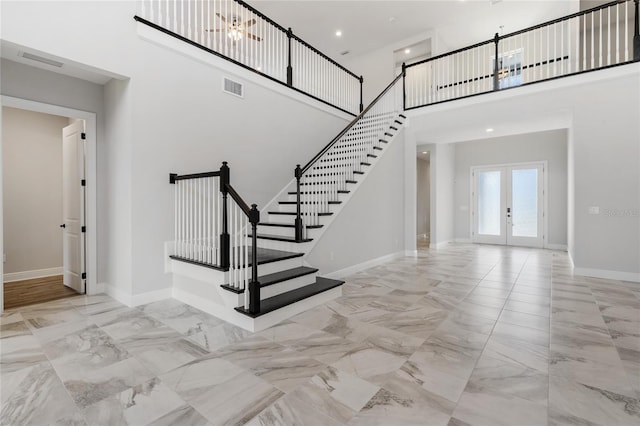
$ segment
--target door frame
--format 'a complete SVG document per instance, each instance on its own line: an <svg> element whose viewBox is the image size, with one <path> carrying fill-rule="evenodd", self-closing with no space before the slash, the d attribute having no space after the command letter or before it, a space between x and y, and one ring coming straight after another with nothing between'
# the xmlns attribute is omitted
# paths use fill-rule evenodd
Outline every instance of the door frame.
<svg viewBox="0 0 640 426"><path fill-rule="evenodd" d="M490 243L476 243L474 236L475 227L474 219L476 214L475 209L476 209L474 197L475 188L474 173L477 170L497 168L531 166L537 166L542 165L543 169L543 186L542 190L543 194L542 199L543 204L542 215L543 229L542 248L548 248L548 160L540 160L534 161L494 164L480 165L470 166L469 181L469 203L470 208L469 221L469 235L471 243L484 244L492 244Z"/></svg>
<svg viewBox="0 0 640 426"><path fill-rule="evenodd" d="M86 155L85 170L86 187L85 212L86 240L85 244L86 252L85 262L87 275L85 291L87 295L97 294L103 292L97 281L97 113L86 111L8 96L0 95L0 105L25 110L85 120L86 144ZM0 174L0 252L4 253L3 238L3 230L2 177ZM4 302L3 298L4 282L0 279L0 313L4 308ZM0 277L4 275L3 262L0 262ZM2 143L0 139L0 161L2 161Z"/></svg>

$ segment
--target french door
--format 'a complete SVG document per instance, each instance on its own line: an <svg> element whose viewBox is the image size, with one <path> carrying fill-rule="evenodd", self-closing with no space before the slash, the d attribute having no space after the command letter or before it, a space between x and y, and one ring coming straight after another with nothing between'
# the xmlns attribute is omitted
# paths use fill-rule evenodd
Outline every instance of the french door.
<svg viewBox="0 0 640 426"><path fill-rule="evenodd" d="M472 242L533 247L544 247L544 163L521 164L491 167L478 167L472 169L472 196L473 200L472 223Z"/></svg>

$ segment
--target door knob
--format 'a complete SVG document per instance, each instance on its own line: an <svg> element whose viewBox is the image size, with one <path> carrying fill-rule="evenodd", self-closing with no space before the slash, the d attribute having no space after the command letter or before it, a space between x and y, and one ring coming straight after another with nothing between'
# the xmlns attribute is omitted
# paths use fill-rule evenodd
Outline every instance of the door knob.
<svg viewBox="0 0 640 426"><path fill-rule="evenodd" d="M60 228L66 228L66 224L62 224L61 223Z"/></svg>

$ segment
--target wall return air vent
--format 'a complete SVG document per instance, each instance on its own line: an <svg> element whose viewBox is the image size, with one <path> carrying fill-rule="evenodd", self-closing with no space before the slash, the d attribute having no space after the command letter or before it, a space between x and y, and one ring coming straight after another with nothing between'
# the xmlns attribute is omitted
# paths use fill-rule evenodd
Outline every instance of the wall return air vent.
<svg viewBox="0 0 640 426"><path fill-rule="evenodd" d="M223 91L232 95L242 98L244 94L243 89L244 89L243 84L225 77L223 79Z"/></svg>

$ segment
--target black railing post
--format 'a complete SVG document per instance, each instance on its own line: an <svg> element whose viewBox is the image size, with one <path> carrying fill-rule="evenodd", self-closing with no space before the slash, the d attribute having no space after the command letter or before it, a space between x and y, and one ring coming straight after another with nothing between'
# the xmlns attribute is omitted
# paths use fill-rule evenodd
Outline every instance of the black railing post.
<svg viewBox="0 0 640 426"><path fill-rule="evenodd" d="M223 200L222 205L222 231L220 237L220 267L225 268L229 268L230 262L230 254L231 250L230 243L230 236L228 232L228 186L230 183L230 172L227 162L223 162L220 171L220 192L221 190Z"/></svg>
<svg viewBox="0 0 640 426"><path fill-rule="evenodd" d="M635 13L634 36L633 42L634 50L634 61L640 61L640 10L639 3L640 5L640 0L634 0L635 6Z"/></svg>
<svg viewBox="0 0 640 426"><path fill-rule="evenodd" d="M174 173L170 173L169 182L171 184L175 184L176 180L176 179L178 175Z"/></svg>
<svg viewBox="0 0 640 426"><path fill-rule="evenodd" d="M288 55L287 78L287 85L291 87L293 85L293 81L292 58L292 40L293 32L291 28L288 28L287 34L288 40Z"/></svg>
<svg viewBox="0 0 640 426"><path fill-rule="evenodd" d="M303 227L301 213L301 180L302 174L301 167L298 163L295 170L296 186L296 208L295 231L295 238L296 242L301 242L303 239Z"/></svg>
<svg viewBox="0 0 640 426"><path fill-rule="evenodd" d="M403 100L403 110L406 110L406 63L403 62L402 64L402 68L403 88L403 94L402 92Z"/></svg>
<svg viewBox="0 0 640 426"><path fill-rule="evenodd" d="M495 91L499 90L499 34L495 33L494 39L495 49L495 53L493 82L493 90Z"/></svg>
<svg viewBox="0 0 640 426"><path fill-rule="evenodd" d="M252 314L256 314L260 312L260 284L258 278L257 246L257 226L260 221L260 213L257 208L257 204L252 204L249 216L249 221L252 227L252 249L251 258L252 265L251 280L249 284L250 299L249 300L249 312Z"/></svg>
<svg viewBox="0 0 640 426"><path fill-rule="evenodd" d="M359 77L360 87L360 99L359 112L361 112L364 110L363 97L363 84L364 80L363 76L361 76Z"/></svg>

